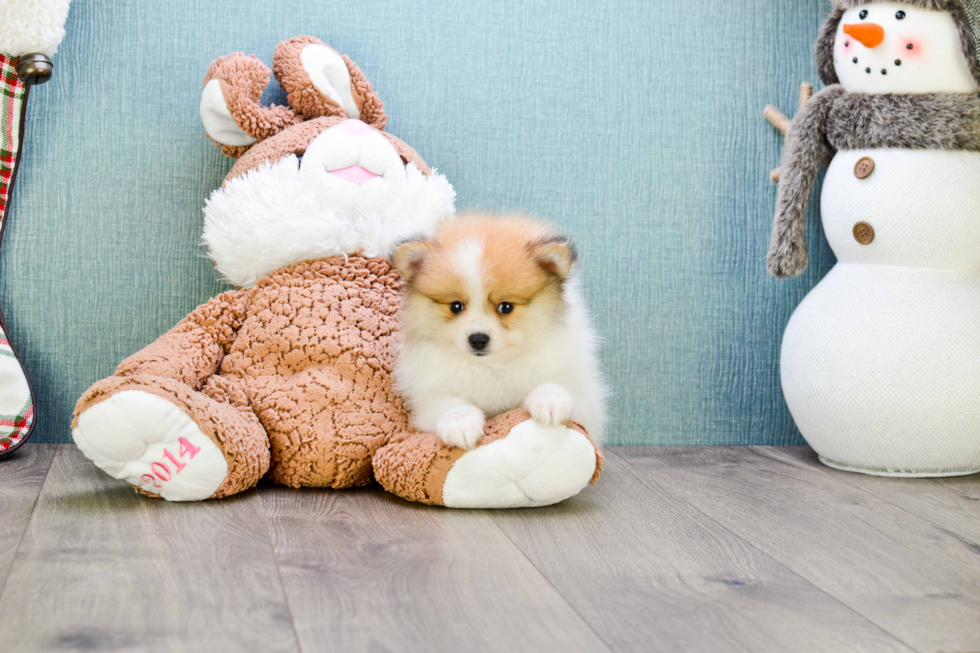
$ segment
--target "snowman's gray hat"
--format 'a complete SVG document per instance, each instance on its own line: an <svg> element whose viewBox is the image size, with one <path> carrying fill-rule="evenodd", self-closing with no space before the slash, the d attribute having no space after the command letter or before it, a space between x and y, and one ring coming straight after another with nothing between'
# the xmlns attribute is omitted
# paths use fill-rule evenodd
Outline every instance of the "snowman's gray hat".
<svg viewBox="0 0 980 653"><path fill-rule="evenodd" d="M820 77L825 84L834 84L839 82L834 68L833 50L836 33L843 13L850 8L882 1L898 2L926 9L950 12L959 29L961 44L975 80L980 85L980 11L980 0L832 0L833 11L823 26L816 47L816 56Z"/></svg>

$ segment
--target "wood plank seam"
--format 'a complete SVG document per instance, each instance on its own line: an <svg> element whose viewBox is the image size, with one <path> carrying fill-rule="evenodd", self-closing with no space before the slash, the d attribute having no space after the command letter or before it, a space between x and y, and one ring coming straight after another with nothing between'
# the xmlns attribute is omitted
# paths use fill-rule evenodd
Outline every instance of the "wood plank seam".
<svg viewBox="0 0 980 653"><path fill-rule="evenodd" d="M905 508L850 480L846 473L837 474L822 464L807 464L803 461L792 459L787 460L773 455L768 452L777 451L781 448L774 446L750 446L746 448L752 453L767 460L783 464L787 464L808 470L815 470L820 474L833 479L841 481L846 485L862 493L875 498L906 513L911 518L929 524L948 535L976 553L980 554L980 546L956 533L951 532L943 526L932 521ZM876 626L913 649L924 653L922 649L916 648L898 634L891 631L881 625L871 617L858 612L856 613L865 618ZM821 586L813 584L823 590Z"/></svg>
<svg viewBox="0 0 980 653"><path fill-rule="evenodd" d="M269 521L266 505L262 497L262 493L256 490L252 490L257 492L261 512L260 514L268 535L268 541L276 568L277 575L283 595L286 606L290 616L290 622L293 630L297 651L303 653L302 646L298 630L296 626L296 620L292 605L291 606L289 593L283 580L279 558L277 553L271 525Z"/></svg>
<svg viewBox="0 0 980 653"><path fill-rule="evenodd" d="M295 623L304 649L322 650L534 650L605 651L609 650L544 577L532 566L528 566L509 538L494 536L486 511L454 511L410 504L372 488L337 492L271 488L263 496L262 506L272 530L286 590L294 596Z"/></svg>
<svg viewBox="0 0 980 653"><path fill-rule="evenodd" d="M35 495L31 510L31 514L24 527L21 533L17 543L13 561L4 575L3 582L0 586L0 597L3 597L7 582L12 571L18 555L23 544L24 538L34 519L40 497L48 480L49 473L55 459L61 448L68 445L60 444L50 444L44 445L37 443L29 446L45 446L55 448L55 453L49 457L47 467L44 474L44 479Z"/></svg>
<svg viewBox="0 0 980 653"><path fill-rule="evenodd" d="M610 652L616 651L611 644L600 634L568 598L561 591L558 587L553 584L551 580L542 569L538 567L530 557L525 552L499 525L493 517L492 511L481 511L488 514L487 515L494 526L513 546L547 584L551 587L567 606Z"/></svg>
<svg viewBox="0 0 980 653"><path fill-rule="evenodd" d="M217 503L169 504L140 497L125 483L113 479L87 461L74 445L59 446L37 504L35 515L19 549L18 562L6 582L7 616L17 627L0 630L0 651L98 650L235 651L255 649L296 653L295 631L284 622L290 617L267 550L263 555L261 538L264 528L254 495Z"/></svg>
<svg viewBox="0 0 980 653"><path fill-rule="evenodd" d="M818 469L821 473L842 481L851 486L893 506L914 517L929 523L956 539L975 552L980 553L980 543L960 534L949 531L945 526L927 515L914 512L905 506L892 500L888 497L858 483L850 477L852 473L844 472L837 472L822 465L807 466L805 467ZM914 479L918 482L932 484L938 487L943 487L933 479ZM942 489L946 492L950 492L947 488Z"/></svg>
<svg viewBox="0 0 980 653"><path fill-rule="evenodd" d="M735 538L743 542L750 547L769 557L802 582L809 585L853 614L872 625L884 634L903 644L911 650L920 653L925 653L869 617L863 614L828 591L823 587L798 573L795 569L777 555L746 539L734 532L690 502L653 480L643 473L643 469L638 467L631 462L629 456L612 450L608 447L603 451L607 456L612 455L623 461L636 471L640 481L654 490L658 489L687 505L707 520ZM745 447L749 449L756 449L756 447Z"/></svg>

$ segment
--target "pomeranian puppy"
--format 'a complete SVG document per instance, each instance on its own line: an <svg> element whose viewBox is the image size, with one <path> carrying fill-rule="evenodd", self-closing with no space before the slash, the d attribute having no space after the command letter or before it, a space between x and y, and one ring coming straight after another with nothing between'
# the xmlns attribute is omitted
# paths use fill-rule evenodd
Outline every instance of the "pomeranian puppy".
<svg viewBox="0 0 980 653"><path fill-rule="evenodd" d="M434 431L445 443L470 450L483 435L486 418L523 406L537 422L547 426L559 425L571 419L583 425L596 443L601 442L605 421L606 388L596 361L596 341L580 291L575 267L576 253L571 242L544 223L520 215L498 216L471 213L439 224L430 238L402 243L393 253L393 261L409 284L402 310L402 343L395 373L396 385L411 406L413 426L424 431Z"/></svg>

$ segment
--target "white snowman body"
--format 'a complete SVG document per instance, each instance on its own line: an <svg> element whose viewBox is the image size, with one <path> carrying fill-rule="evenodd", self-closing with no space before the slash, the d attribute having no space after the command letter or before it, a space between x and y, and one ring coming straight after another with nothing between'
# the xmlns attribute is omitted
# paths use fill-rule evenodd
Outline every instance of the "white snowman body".
<svg viewBox="0 0 980 653"><path fill-rule="evenodd" d="M784 396L799 429L824 462L833 467L874 474L906 476L946 476L980 472L980 152L949 150L876 149L839 151L834 157L824 183L821 202L824 231L839 262L799 305L785 331L780 358ZM915 71L916 80L904 79L893 69L873 68L870 75L852 61L892 61L892 53L883 57L844 34L846 25L878 16L879 24L903 11L901 34L895 35L890 46L897 52L909 41L930 52L930 35L948 39L948 25L932 12L901 4L875 3L847 10L835 46L835 66L847 92L886 92L885 77L894 80L893 92L924 92L928 68ZM941 90L966 84L977 91L959 49L956 67L939 57ZM915 16L927 14L925 33L914 33Z"/></svg>
<svg viewBox="0 0 980 653"><path fill-rule="evenodd" d="M822 192L822 225L839 262L802 302L790 320L783 339L781 366L783 391L793 417L807 441L829 465L885 474L940 475L980 472L980 153L953 150L845 150L834 156ZM855 224L869 224L875 233L872 242L862 245L854 236ZM854 174L856 163L864 158L874 160L874 171L862 180Z"/></svg>

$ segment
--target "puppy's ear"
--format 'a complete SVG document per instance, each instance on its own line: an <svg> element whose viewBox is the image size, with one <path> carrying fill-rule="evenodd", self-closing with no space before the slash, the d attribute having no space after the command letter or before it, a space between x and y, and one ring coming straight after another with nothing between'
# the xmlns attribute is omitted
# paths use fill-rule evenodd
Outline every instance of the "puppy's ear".
<svg viewBox="0 0 980 653"><path fill-rule="evenodd" d="M425 258L431 251L427 242L419 240L413 240L402 244L395 248L392 257L395 266L407 281L411 281L418 272Z"/></svg>
<svg viewBox="0 0 980 653"><path fill-rule="evenodd" d="M567 238L559 236L533 244L531 250L532 255L540 266L550 274L554 275L563 280L568 276L577 257L575 247Z"/></svg>

